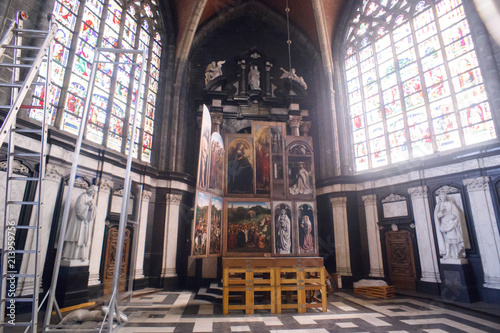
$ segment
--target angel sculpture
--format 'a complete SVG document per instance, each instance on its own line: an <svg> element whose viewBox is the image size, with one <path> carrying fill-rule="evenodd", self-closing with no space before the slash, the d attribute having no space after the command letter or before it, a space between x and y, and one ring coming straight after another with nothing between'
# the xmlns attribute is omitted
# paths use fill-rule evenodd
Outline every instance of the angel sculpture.
<svg viewBox="0 0 500 333"><path fill-rule="evenodd" d="M300 85L306 90L307 90L307 85L305 81L302 76L299 77L296 73L296 72L295 68L291 68L290 71L286 71L285 69L281 67L280 69L284 72L281 76L280 79L288 79L292 80L296 82Z"/></svg>
<svg viewBox="0 0 500 333"><path fill-rule="evenodd" d="M221 61L215 62L217 61L213 61L206 67L205 74L205 85L206 85L212 80L217 77L222 75L222 65L227 61L223 60Z"/></svg>

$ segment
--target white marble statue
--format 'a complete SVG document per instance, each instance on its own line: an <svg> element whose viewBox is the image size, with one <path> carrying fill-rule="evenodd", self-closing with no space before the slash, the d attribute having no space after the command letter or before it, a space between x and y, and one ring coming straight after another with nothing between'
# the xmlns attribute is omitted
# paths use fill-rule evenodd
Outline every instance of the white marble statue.
<svg viewBox="0 0 500 333"><path fill-rule="evenodd" d="M257 65L252 65L249 72L248 77L248 81L249 85L252 90L261 90L260 85L260 73Z"/></svg>
<svg viewBox="0 0 500 333"><path fill-rule="evenodd" d="M308 88L306 83L302 76L299 77L296 73L296 72L295 68L291 68L291 70L290 71L286 71L285 69L281 67L280 69L284 72L283 73L280 78L281 79L290 79L296 82L300 85L306 90Z"/></svg>
<svg viewBox="0 0 500 333"><path fill-rule="evenodd" d="M212 80L217 77L222 75L222 65L227 61L223 60L221 61L215 62L217 61L213 61L206 67L205 74L205 85L206 85Z"/></svg>
<svg viewBox="0 0 500 333"><path fill-rule="evenodd" d="M69 221L64 245L63 258L69 260L79 260L83 261L87 260L87 254L90 241L90 232L91 222L95 219L96 213L96 207L94 201L94 197L97 191L95 186L90 186L85 192L79 195L75 203L74 211Z"/></svg>
<svg viewBox="0 0 500 333"><path fill-rule="evenodd" d="M291 222L289 218L285 209L282 209L277 223L279 242L279 250L278 248L280 254L290 254L291 246L291 239L290 234Z"/></svg>
<svg viewBox="0 0 500 333"><path fill-rule="evenodd" d="M434 215L435 221L442 236L446 249L446 253L443 259L447 259L449 258L456 259L465 257L464 239L463 237L461 215L459 209L451 197L448 196L445 192L441 192L435 208Z"/></svg>

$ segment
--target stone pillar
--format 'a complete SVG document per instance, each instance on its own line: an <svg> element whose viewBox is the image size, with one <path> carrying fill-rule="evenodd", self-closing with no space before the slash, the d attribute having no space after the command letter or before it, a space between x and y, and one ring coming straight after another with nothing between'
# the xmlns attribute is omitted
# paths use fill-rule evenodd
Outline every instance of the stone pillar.
<svg viewBox="0 0 500 333"><path fill-rule="evenodd" d="M99 191L96 204L97 208L96 219L95 217L94 224L89 261L89 280L88 282L89 286L95 285L99 285L103 282L100 281L99 274L101 262L105 228L106 217L108 210L109 199L113 184L110 180L102 179L99 185Z"/></svg>
<svg viewBox="0 0 500 333"><path fill-rule="evenodd" d="M300 116L294 116L290 115L289 118L288 123L290 127L292 136L298 136L300 135L300 131L299 128L301 123L302 117Z"/></svg>
<svg viewBox="0 0 500 333"><path fill-rule="evenodd" d="M162 278L171 277L176 277L176 260L177 240L178 234L179 212L179 208L182 197L182 195L170 194L166 194L166 215L163 250L163 256L161 276Z"/></svg>
<svg viewBox="0 0 500 333"><path fill-rule="evenodd" d="M380 237L380 233L378 223L378 215L377 208L376 195L370 195L362 196L365 208L366 222L368 242L369 252L370 266L370 270L369 277L384 277L383 261L382 256Z"/></svg>
<svg viewBox="0 0 500 333"><path fill-rule="evenodd" d="M144 190L142 196L141 209L140 214L138 236L137 251L135 263L134 275L134 279L141 279L145 277L143 269L144 267L144 260L145 248L146 234L148 215L149 208L149 204L152 193L151 191Z"/></svg>
<svg viewBox="0 0 500 333"><path fill-rule="evenodd" d="M338 273L344 276L352 276L350 260L349 238L348 231L348 225L346 205L347 199L346 197L337 197L330 199L332 206L333 216L334 232L335 242L336 264L337 273Z"/></svg>
<svg viewBox="0 0 500 333"><path fill-rule="evenodd" d="M272 87L271 80L270 71L273 66L274 65L269 62L266 62L266 64L265 71L266 69L265 78L265 92L267 96L271 96L272 94Z"/></svg>
<svg viewBox="0 0 500 333"><path fill-rule="evenodd" d="M39 241L38 271L39 277L39 286L41 287L42 280L41 278L48 248L48 240L50 236L52 220L54 214L56 201L61 179L64 175L64 168L51 164L47 164L46 167L44 187L43 185L44 196L42 194L43 206L42 215L40 220ZM19 271L20 274L33 274L35 265L35 255L31 254L24 254ZM31 295L33 292L33 279L29 278L19 277L17 287L20 295ZM11 198L15 200L22 200L25 186L18 187L22 182L12 182ZM36 246L34 236L34 232L28 232L24 250L35 250ZM29 223L32 227L36 222L36 208L34 208ZM18 215L16 215L15 222L18 223ZM17 196L20 189L20 197ZM11 217L13 210L11 207ZM3 230L3 220L2 222L2 232ZM18 173L14 176L20 176Z"/></svg>
<svg viewBox="0 0 500 333"><path fill-rule="evenodd" d="M247 81L246 68L246 64L245 60L241 60L238 62L239 68L239 95L245 95L246 93Z"/></svg>
<svg viewBox="0 0 500 333"><path fill-rule="evenodd" d="M421 266L422 275L420 280L424 282L437 283L441 283L439 272L438 257L436 253L436 246L433 233L431 216L428 198L428 191L427 186L418 186L420 187L409 188L408 192L411 196L412 206L413 210L419 255Z"/></svg>
<svg viewBox="0 0 500 333"><path fill-rule="evenodd" d="M211 112L210 115L211 115L212 125L212 133L216 133L214 132L220 133L220 130L223 119L223 113L217 112Z"/></svg>
<svg viewBox="0 0 500 333"><path fill-rule="evenodd" d="M463 180L463 184L466 186L470 203L474 227L476 233L484 274L484 288L500 289L500 236L497 222L495 216L495 211L489 185L490 182L489 177L478 177Z"/></svg>
<svg viewBox="0 0 500 333"><path fill-rule="evenodd" d="M310 121L302 121L300 127L301 135L304 136L309 136L310 129L312 125L312 122Z"/></svg>

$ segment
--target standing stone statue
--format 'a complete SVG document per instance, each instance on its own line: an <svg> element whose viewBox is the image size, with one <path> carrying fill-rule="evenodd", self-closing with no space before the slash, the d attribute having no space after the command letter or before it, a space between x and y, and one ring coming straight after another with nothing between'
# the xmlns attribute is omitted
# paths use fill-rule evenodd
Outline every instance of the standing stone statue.
<svg viewBox="0 0 500 333"><path fill-rule="evenodd" d="M96 193L96 186L90 186L87 190L78 197L75 203L74 211L69 222L68 228L65 239L63 254L63 258L69 260L79 260L83 261L87 260L87 251L90 240L90 226L96 215L96 207L94 201L94 197Z"/></svg>
<svg viewBox="0 0 500 333"><path fill-rule="evenodd" d="M261 90L260 85L260 73L257 65L252 65L250 69L248 77L248 81L249 85L252 90Z"/></svg>
<svg viewBox="0 0 500 333"><path fill-rule="evenodd" d="M435 207L434 216L437 227L443 238L446 249L446 253L443 259L451 258L456 259L465 257L465 251L461 217L460 211L452 198L448 196L445 192L440 192L438 202Z"/></svg>

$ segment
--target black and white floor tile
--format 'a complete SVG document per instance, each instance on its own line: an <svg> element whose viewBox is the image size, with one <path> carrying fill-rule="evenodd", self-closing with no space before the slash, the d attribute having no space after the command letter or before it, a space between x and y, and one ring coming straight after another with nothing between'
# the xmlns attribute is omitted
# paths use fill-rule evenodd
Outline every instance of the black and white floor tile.
<svg viewBox="0 0 500 333"><path fill-rule="evenodd" d="M414 332L442 333L451 332L500 332L500 312L497 316L476 311L470 311L463 307L447 306L440 302L428 301L424 299L400 296L390 300L384 300L356 295L350 292L341 292L330 295L327 313L312 308L305 314L299 314L295 311L289 310L281 314L271 314L267 311L260 311L253 315L244 315L243 312L233 311L228 315L223 315L221 303L200 299L190 292L160 292L136 298L130 303L122 303L119 309L128 315L129 321L116 332L123 333L186 332L232 332L287 333L370 332L389 332L393 333Z"/></svg>

